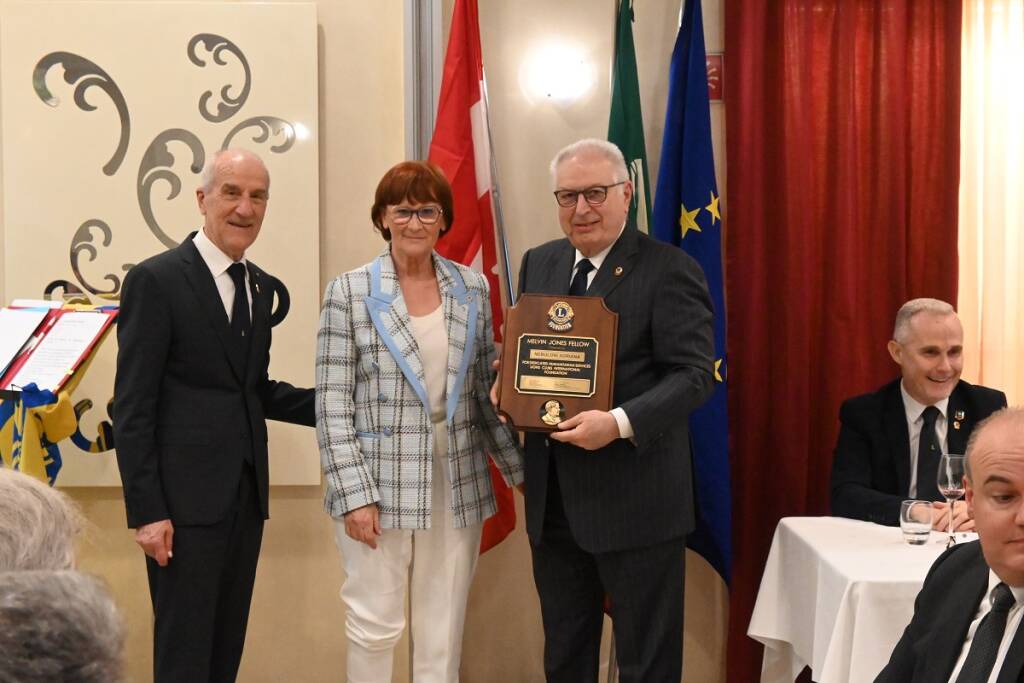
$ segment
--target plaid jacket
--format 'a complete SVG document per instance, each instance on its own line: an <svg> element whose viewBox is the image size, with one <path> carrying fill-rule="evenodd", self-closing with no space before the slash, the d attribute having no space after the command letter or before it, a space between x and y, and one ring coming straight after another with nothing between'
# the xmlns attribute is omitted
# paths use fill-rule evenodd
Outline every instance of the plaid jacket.
<svg viewBox="0 0 1024 683"><path fill-rule="evenodd" d="M325 508L335 519L354 509L374 502L378 503L382 528L429 528L431 514L432 432L422 364L389 249L369 264L335 278L326 289L320 322L316 367L317 432L326 487ZM456 528L480 522L497 511L486 457L489 452L509 485L523 481L522 453L512 431L498 421L488 397L494 348L487 282L483 275L433 254L449 341L446 418L449 448L447 464L452 486L453 515Z"/></svg>

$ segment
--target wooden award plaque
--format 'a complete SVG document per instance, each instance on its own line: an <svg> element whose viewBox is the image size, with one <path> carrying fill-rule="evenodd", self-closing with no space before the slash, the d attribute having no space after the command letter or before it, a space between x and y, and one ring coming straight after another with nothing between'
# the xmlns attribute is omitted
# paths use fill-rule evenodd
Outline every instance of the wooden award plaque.
<svg viewBox="0 0 1024 683"><path fill-rule="evenodd" d="M612 406L617 339L618 314L609 310L601 297L559 296L524 294L506 315L499 392L499 409L518 430L552 432L559 422L587 410L609 410Z"/></svg>

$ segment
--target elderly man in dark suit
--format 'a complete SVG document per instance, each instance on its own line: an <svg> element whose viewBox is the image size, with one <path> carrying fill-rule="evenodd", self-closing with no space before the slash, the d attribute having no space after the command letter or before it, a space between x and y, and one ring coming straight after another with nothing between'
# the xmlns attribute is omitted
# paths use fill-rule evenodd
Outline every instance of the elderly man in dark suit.
<svg viewBox="0 0 1024 683"><path fill-rule="evenodd" d="M831 501L833 515L898 526L901 501L907 499L944 501L937 487L936 476L940 453L964 453L971 431L978 422L1007 404L1004 393L960 380L963 362L963 328L953 308L947 302L924 298L908 301L898 311L888 352L901 369L901 376L876 392L848 399L840 408L841 426L831 474ZM963 500L954 505L954 524L959 531L973 529ZM933 524L937 528L946 528L948 509L946 502L935 502Z"/></svg>
<svg viewBox="0 0 1024 683"><path fill-rule="evenodd" d="M696 262L678 248L652 240L625 223L633 190L621 151L609 142L589 139L576 142L559 152L551 166L560 223L566 237L529 250L523 256L518 284L520 293L599 296L619 316L613 406L609 412L593 410L567 417L552 434L530 433L525 436L525 503L536 585L540 596L545 636L544 667L549 681L594 681L597 677L604 597L609 597L621 681L679 681L682 667L685 538L695 525L687 415L711 394L713 383L712 308L704 276Z"/></svg>
<svg viewBox="0 0 1024 683"><path fill-rule="evenodd" d="M155 617L154 671L157 683L176 681L192 683L235 681L243 647L253 584L268 505L269 486L266 418L313 426L314 417L313 391L268 379L272 299L278 281L245 259L245 252L259 234L269 199L269 173L261 160L249 151L223 150L210 159L196 195L205 224L178 247L143 261L128 272L124 285L118 329L119 346L115 387L115 440L129 524L145 554Z"/></svg>
<svg viewBox="0 0 1024 683"><path fill-rule="evenodd" d="M915 602L914 616L875 683L1014 683L1024 679L1024 631L1019 627L1024 613L1024 409L1017 407L1001 410L978 425L967 449L966 505L977 526L979 541L955 545L935 561Z"/></svg>

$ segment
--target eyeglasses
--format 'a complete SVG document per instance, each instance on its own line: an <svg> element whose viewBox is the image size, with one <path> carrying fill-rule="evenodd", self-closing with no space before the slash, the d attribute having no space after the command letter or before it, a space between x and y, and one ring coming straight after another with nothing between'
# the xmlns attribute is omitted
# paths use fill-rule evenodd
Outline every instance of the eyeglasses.
<svg viewBox="0 0 1024 683"><path fill-rule="evenodd" d="M394 223L398 225L404 225L410 222L414 214L418 218L420 223L424 225L431 225L437 222L443 213L442 208L435 206L424 206L418 209L402 208L391 208L391 216Z"/></svg>
<svg viewBox="0 0 1024 683"><path fill-rule="evenodd" d="M608 190L613 187L624 184L626 180L608 185L597 185L580 190L557 190L553 192L557 202L560 206L568 208L575 206L578 202L578 198L581 194L589 206L597 206L603 204L607 198Z"/></svg>

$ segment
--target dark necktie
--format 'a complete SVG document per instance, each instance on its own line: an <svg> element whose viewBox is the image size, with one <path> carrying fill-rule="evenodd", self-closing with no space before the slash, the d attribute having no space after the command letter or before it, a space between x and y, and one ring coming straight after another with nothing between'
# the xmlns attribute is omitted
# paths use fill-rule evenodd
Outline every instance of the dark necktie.
<svg viewBox="0 0 1024 683"><path fill-rule="evenodd" d="M594 268L593 263L584 257L576 266L576 272L571 282L568 294L571 296L585 296L588 288L588 275Z"/></svg>
<svg viewBox="0 0 1024 683"><path fill-rule="evenodd" d="M975 632L966 660L957 678L955 683L974 683L987 681L992 671L1004 633L1009 610L1015 605L1015 599L1011 590L1003 583L998 583L991 593L991 610L982 620Z"/></svg>
<svg viewBox="0 0 1024 683"><path fill-rule="evenodd" d="M245 273L245 266L241 263L233 263L227 270L235 286L235 290L231 318L231 329L237 338L247 342L251 326L249 306L246 292Z"/></svg>
<svg viewBox="0 0 1024 683"><path fill-rule="evenodd" d="M941 412L934 406L929 406L923 412L923 424L921 429L917 459L917 485L916 498L921 500L936 501L944 500L943 496L939 493L937 483L937 474L941 451L935 429L936 421Z"/></svg>

